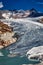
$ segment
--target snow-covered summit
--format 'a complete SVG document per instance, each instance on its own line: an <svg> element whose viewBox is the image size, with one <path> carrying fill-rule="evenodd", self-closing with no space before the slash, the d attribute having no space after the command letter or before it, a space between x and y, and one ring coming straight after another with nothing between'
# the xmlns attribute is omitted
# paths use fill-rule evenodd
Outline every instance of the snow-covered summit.
<svg viewBox="0 0 43 65"><path fill-rule="evenodd" d="M14 18L12 19L17 18L25 18L32 17L36 17L43 16L43 13L38 12L36 9L33 8L29 10L21 10L23 9L19 10L12 10L14 11L10 10L0 10L0 19L4 19L3 18L5 19Z"/></svg>

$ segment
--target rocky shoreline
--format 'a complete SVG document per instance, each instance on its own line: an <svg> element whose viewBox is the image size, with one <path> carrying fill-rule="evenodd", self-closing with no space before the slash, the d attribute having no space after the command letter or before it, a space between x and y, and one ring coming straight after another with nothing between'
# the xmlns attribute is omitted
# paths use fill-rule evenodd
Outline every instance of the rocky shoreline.
<svg viewBox="0 0 43 65"><path fill-rule="evenodd" d="M36 64L24 64L27 65L43 65L43 62Z"/></svg>
<svg viewBox="0 0 43 65"><path fill-rule="evenodd" d="M4 23L0 21L0 49L4 48L12 44L13 42L14 44L17 40L16 36L15 38L12 37L16 34L13 32L13 28Z"/></svg>

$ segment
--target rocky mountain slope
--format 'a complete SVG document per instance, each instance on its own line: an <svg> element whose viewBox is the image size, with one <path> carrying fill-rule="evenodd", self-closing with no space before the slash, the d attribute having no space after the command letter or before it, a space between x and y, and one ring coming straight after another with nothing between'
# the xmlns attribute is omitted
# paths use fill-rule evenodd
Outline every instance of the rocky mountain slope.
<svg viewBox="0 0 43 65"><path fill-rule="evenodd" d="M13 28L4 23L0 21L0 49L4 48L4 47L8 46L17 41L17 40L16 36L15 38L13 38L14 32L13 33Z"/></svg>

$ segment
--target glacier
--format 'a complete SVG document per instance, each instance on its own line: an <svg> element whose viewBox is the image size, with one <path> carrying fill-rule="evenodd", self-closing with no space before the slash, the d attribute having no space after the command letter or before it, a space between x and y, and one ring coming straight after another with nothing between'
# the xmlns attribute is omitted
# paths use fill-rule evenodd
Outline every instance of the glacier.
<svg viewBox="0 0 43 65"><path fill-rule="evenodd" d="M2 19L1 21L2 21L7 24L13 27L14 32L16 32L20 36L18 40L16 43L9 46L6 49L9 50L9 54L19 54L20 56L26 55L27 54L28 55L27 52L28 52L35 47L36 50L38 48L39 52L41 51L41 53L43 52L43 24L38 22L37 22L37 19L39 19L39 18L35 18L35 21L34 21L34 18L21 18L21 19ZM39 50L41 45L42 46L42 49L41 50ZM32 50L33 52L37 53L37 51ZM34 53L33 53L34 56ZM40 17L41 18L41 17ZM39 48L38 47L39 47ZM42 51L41 50L42 50ZM31 55L32 55L32 54Z"/></svg>

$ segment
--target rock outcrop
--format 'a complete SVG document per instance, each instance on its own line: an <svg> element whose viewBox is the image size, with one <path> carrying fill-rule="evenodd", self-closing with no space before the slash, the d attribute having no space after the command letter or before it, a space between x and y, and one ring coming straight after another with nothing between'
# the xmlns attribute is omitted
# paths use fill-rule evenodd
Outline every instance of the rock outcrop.
<svg viewBox="0 0 43 65"><path fill-rule="evenodd" d="M4 24L4 23L0 21L0 49L1 49L8 46L13 43L17 41L17 40L16 36L14 39L13 34L14 36L13 28L11 27L6 24Z"/></svg>
<svg viewBox="0 0 43 65"><path fill-rule="evenodd" d="M8 25L3 23L3 22L0 21L0 32L3 33L8 32L12 32L13 31L12 27L8 26Z"/></svg>
<svg viewBox="0 0 43 65"><path fill-rule="evenodd" d="M43 23L43 18L39 19L39 22L42 23Z"/></svg>
<svg viewBox="0 0 43 65"><path fill-rule="evenodd" d="M43 46L37 46L39 47L34 47L27 52L28 59L31 59L35 61L36 60L37 62L37 60L39 61L43 61Z"/></svg>

